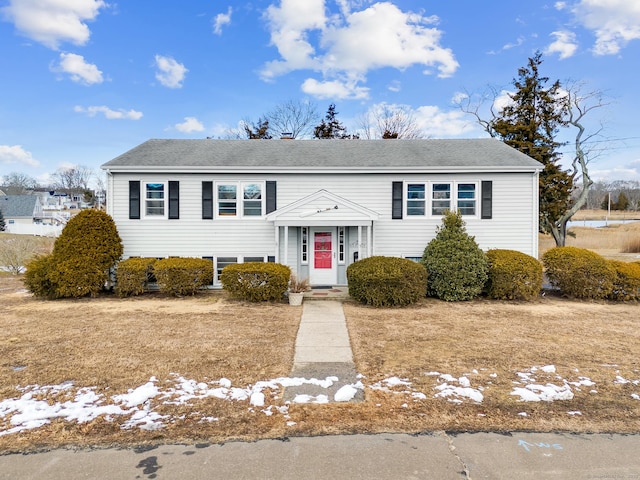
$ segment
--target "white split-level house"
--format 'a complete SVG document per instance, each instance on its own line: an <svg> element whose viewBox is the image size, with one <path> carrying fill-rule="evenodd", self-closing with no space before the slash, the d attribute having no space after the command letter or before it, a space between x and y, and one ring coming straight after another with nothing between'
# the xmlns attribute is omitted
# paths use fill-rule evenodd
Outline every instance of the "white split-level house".
<svg viewBox="0 0 640 480"><path fill-rule="evenodd" d="M460 210L468 230L482 249L514 249L538 257L538 175L543 165L496 139L410 140L172 140L151 139L101 166L107 173L107 210L115 222L124 245L124 257L198 257L210 259L217 273L213 286L220 286L218 276L223 267L236 262L267 261L286 264L301 278L308 277L313 286L346 284L346 268L356 260L375 255L420 259L427 243L434 238L445 209Z"/></svg>

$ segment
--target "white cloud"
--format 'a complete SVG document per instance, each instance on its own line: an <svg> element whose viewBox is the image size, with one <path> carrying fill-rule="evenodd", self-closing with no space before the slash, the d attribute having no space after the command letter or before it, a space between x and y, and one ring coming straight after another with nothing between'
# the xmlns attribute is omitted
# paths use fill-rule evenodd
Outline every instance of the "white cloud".
<svg viewBox="0 0 640 480"><path fill-rule="evenodd" d="M369 88L358 86L355 81L344 81L340 80L320 81L308 77L303 83L301 87L302 91L307 94L320 99L364 99L368 98Z"/></svg>
<svg viewBox="0 0 640 480"><path fill-rule="evenodd" d="M156 66L159 70L156 74L156 79L164 86L171 88L181 88L187 71L189 70L184 65L178 62L174 58L158 55L155 56Z"/></svg>
<svg viewBox="0 0 640 480"><path fill-rule="evenodd" d="M100 10L108 5L102 0L9 0L9 5L1 9L4 15L12 22L20 33L52 49L57 49L61 42L70 42L76 45L85 45L90 38L90 30L85 22L95 20Z"/></svg>
<svg viewBox="0 0 640 480"><path fill-rule="evenodd" d="M295 70L313 70L322 73L323 79L307 79L303 85L303 90L308 93L318 92L322 96L333 90L342 91L343 98L363 98L363 88L349 83L356 79L358 84L365 82L367 73L371 70L390 67L402 70L415 65L426 66L425 74L431 73L430 69L435 69L440 77L452 76L459 66L451 50L440 46L441 31L433 26L438 21L437 17L401 11L396 5L388 2L378 2L363 10L353 11L362 2L339 1L340 13L326 17L325 0L308 0L304 2L292 0L281 0L279 6L271 5L267 10L266 16L271 32L271 42L277 48L281 58L267 63L261 72L262 79L269 80Z"/></svg>
<svg viewBox="0 0 640 480"><path fill-rule="evenodd" d="M545 54L551 54L558 53L560 61L574 55L577 50L578 46L575 33L568 31L558 31L550 33L555 39L545 50Z"/></svg>
<svg viewBox="0 0 640 480"><path fill-rule="evenodd" d="M16 163L36 167L41 163L34 159L31 152L24 150L23 146L17 145L10 146L8 145L0 145L0 163L5 164L11 164Z"/></svg>
<svg viewBox="0 0 640 480"><path fill-rule="evenodd" d="M228 7L227 13L221 13L215 16L213 22L213 30L215 34L220 35L222 34L222 27L231 23L232 7Z"/></svg>
<svg viewBox="0 0 640 480"><path fill-rule="evenodd" d="M176 124L175 127L179 132L186 133L201 132L205 129L203 124L195 117L185 117L184 122Z"/></svg>
<svg viewBox="0 0 640 480"><path fill-rule="evenodd" d="M465 113L459 110L445 111L436 106L420 106L414 112L414 117L419 128L427 137L438 138L456 137L467 133L475 129L475 125L471 122Z"/></svg>
<svg viewBox="0 0 640 480"><path fill-rule="evenodd" d="M572 11L579 22L586 28L593 31L596 37L596 41L592 51L597 55L605 55L616 54L631 41L640 39L640 3L635 0L581 0L573 6Z"/></svg>
<svg viewBox="0 0 640 480"><path fill-rule="evenodd" d="M65 73L70 75L72 81L89 85L103 82L102 72L98 69L96 65L92 64L86 62L83 56L71 53L60 53L60 63L55 67L52 70Z"/></svg>
<svg viewBox="0 0 640 480"><path fill-rule="evenodd" d="M113 110L106 106L91 106L87 107L77 106L73 110L78 113L84 113L91 117L95 117L98 113L103 114L106 119L112 120L117 119L138 120L143 117L143 113L132 109L127 111L123 109Z"/></svg>

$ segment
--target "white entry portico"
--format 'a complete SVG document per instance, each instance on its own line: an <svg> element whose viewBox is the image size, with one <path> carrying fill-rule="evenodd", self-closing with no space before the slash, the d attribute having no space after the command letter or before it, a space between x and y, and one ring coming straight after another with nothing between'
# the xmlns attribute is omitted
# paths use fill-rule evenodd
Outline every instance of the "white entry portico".
<svg viewBox="0 0 640 480"><path fill-rule="evenodd" d="M378 213L325 190L320 190L297 201L278 209L266 216L266 220L275 224L275 261L287 265L300 277L308 277L312 285L327 285L346 284L346 267L357 259L371 256L372 248L372 231L374 223L379 217Z"/></svg>

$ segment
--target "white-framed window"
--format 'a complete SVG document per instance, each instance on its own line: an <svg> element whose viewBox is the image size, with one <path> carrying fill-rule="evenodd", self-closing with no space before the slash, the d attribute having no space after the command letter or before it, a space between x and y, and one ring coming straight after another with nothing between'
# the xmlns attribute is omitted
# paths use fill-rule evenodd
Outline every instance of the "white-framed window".
<svg viewBox="0 0 640 480"><path fill-rule="evenodd" d="M457 210L464 216L472 216L476 215L477 192L477 187L475 183L457 183Z"/></svg>
<svg viewBox="0 0 640 480"><path fill-rule="evenodd" d="M264 195L264 182L218 182L216 185L216 211L218 217L223 218L258 217L264 215L265 208Z"/></svg>
<svg viewBox="0 0 640 480"><path fill-rule="evenodd" d="M214 281L214 285L221 286L220 277L221 273L224 268L229 265L241 263L256 262L264 262L275 261L266 255L249 255L245 256L239 255L233 256L205 257L202 258L213 259L215 270Z"/></svg>
<svg viewBox="0 0 640 480"><path fill-rule="evenodd" d="M220 283L220 275L224 267L234 264L238 263L238 257L215 257L215 283L219 285Z"/></svg>
<svg viewBox="0 0 640 480"><path fill-rule="evenodd" d="M309 260L309 227L301 227L301 237L300 246L301 250L300 255L301 264L308 264Z"/></svg>
<svg viewBox="0 0 640 480"><path fill-rule="evenodd" d="M405 189L406 198L405 205L405 211L408 218L440 217L448 210L457 210L464 216L477 216L477 210L478 182L405 182Z"/></svg>
<svg viewBox="0 0 640 480"><path fill-rule="evenodd" d="M163 182L146 182L144 185L144 213L145 217L154 217L158 218L166 216L167 183Z"/></svg>
<svg viewBox="0 0 640 480"><path fill-rule="evenodd" d="M338 227L338 264L344 264L346 256L345 243L345 227Z"/></svg>
<svg viewBox="0 0 640 480"><path fill-rule="evenodd" d="M446 210L451 210L451 183L431 183L431 216L443 216Z"/></svg>
<svg viewBox="0 0 640 480"><path fill-rule="evenodd" d="M407 216L424 216L426 212L425 183L410 183L406 185L407 191Z"/></svg>

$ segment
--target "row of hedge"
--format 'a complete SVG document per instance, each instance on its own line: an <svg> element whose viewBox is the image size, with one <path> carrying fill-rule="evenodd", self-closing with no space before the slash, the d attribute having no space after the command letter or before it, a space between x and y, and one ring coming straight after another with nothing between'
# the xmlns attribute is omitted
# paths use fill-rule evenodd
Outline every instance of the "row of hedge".
<svg viewBox="0 0 640 480"><path fill-rule="evenodd" d="M483 293L492 299L507 300L531 300L539 296L543 283L543 265L550 284L566 296L583 299L607 299L619 301L636 301L640 299L640 262L630 263L608 260L589 250L572 247L556 247L545 253L542 262L521 252L510 250L491 250L486 253L487 265L485 284L478 294ZM464 289L466 285L452 283L449 296L444 298L432 293L433 289L429 288L427 270L423 264L400 258L376 256L361 260L349 266L347 270L350 296L362 303L373 306L407 306L428 295L448 300L456 293Z"/></svg>
<svg viewBox="0 0 640 480"><path fill-rule="evenodd" d="M130 258L118 263L116 274L116 293L122 297L140 295L146 291L150 283L156 283L160 292L175 296L195 295L202 288L213 283L213 266L210 260L195 258L168 258L164 259L146 258Z"/></svg>

